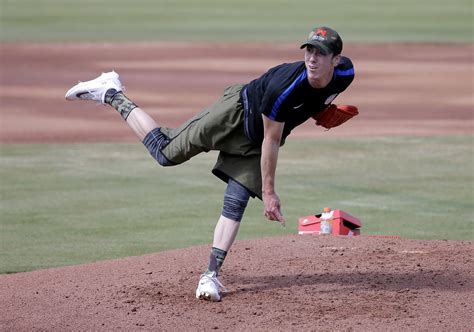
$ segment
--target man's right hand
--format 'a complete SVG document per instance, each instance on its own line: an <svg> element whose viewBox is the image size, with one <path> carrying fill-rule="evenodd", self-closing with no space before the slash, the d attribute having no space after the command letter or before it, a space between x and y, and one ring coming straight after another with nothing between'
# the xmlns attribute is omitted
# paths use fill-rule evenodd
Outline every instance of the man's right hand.
<svg viewBox="0 0 474 332"><path fill-rule="evenodd" d="M281 212L281 207L280 200L277 194L275 193L267 194L263 193L264 211L264 216L268 219L272 221L276 221L280 222L284 227L285 225L285 221L284 217Z"/></svg>

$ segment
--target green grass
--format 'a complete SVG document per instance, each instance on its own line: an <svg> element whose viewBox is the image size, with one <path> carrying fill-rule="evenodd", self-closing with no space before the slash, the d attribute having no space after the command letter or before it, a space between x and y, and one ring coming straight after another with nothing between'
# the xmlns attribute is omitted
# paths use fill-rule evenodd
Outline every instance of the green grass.
<svg viewBox="0 0 474 332"><path fill-rule="evenodd" d="M147 253L199 244L210 243L214 226L221 209L224 184L209 174L216 157L215 153L204 154L183 165L171 168L158 167L140 144L102 144L52 145L1 145L0 273L23 271ZM319 212L325 206L342 209L361 218L363 222L362 233L392 235L420 239L473 239L473 137L430 137L426 138L389 138L337 140L292 140L282 149L279 162L277 184L288 226L284 228L263 219L261 201L251 199L238 239L297 233L297 217Z"/></svg>
<svg viewBox="0 0 474 332"><path fill-rule="evenodd" d="M87 41L102 42L131 41L195 41L298 42L303 40L312 26L319 25L329 25L338 29L346 41L357 42L473 42L473 6L471 0L421 0L417 1L407 0L361 0L357 1L347 0L322 1L306 0L293 1L281 0L229 0L225 1L211 0L137 0L133 1L115 0L94 1L90 0L77 1L67 0L0 0L0 41L17 42L65 42Z"/></svg>

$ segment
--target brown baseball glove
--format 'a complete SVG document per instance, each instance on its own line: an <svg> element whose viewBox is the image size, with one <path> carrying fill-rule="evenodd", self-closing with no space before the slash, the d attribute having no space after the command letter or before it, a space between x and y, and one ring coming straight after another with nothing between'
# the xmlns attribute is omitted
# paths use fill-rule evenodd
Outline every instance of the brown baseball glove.
<svg viewBox="0 0 474 332"><path fill-rule="evenodd" d="M313 119L317 120L315 124L323 127L329 129L339 126L353 117L359 114L357 107L352 105L339 105L331 104L324 110L314 115Z"/></svg>

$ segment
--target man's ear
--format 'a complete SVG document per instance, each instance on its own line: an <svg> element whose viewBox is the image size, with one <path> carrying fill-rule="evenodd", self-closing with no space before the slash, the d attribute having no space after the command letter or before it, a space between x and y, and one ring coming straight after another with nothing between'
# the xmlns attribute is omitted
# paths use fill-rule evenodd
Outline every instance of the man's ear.
<svg viewBox="0 0 474 332"><path fill-rule="evenodd" d="M341 57L341 54L337 54L339 55L334 56L332 60L333 62L334 67L335 67L340 63L342 55Z"/></svg>

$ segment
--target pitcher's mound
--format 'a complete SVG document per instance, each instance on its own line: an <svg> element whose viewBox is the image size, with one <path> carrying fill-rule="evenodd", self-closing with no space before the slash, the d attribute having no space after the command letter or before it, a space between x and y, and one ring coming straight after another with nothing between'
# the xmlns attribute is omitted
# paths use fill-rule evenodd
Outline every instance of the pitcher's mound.
<svg viewBox="0 0 474 332"><path fill-rule="evenodd" d="M201 302L194 297L195 288L200 274L207 263L209 245L148 255L75 266L0 276L0 291L2 299L0 310L0 330L163 330L365 330L468 330L472 328L473 306L473 277L472 260L474 249L472 241L420 241L370 237L296 236L290 236L240 241L235 244L225 263L220 279L229 290L220 303Z"/></svg>

